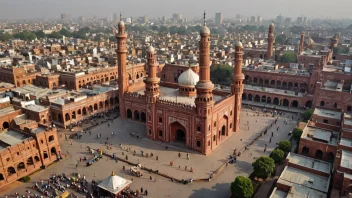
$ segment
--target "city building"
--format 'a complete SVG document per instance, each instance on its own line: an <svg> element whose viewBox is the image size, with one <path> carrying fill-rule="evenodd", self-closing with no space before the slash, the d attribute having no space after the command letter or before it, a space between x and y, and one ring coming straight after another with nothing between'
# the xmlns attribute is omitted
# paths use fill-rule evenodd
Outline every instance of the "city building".
<svg viewBox="0 0 352 198"><path fill-rule="evenodd" d="M215 23L218 24L222 24L223 22L223 17L222 13L215 13Z"/></svg>

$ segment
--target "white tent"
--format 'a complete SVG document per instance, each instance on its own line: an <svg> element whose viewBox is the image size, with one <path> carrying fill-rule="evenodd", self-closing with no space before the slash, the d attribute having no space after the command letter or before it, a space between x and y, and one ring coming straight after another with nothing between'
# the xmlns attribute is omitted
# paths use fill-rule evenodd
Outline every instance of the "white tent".
<svg viewBox="0 0 352 198"><path fill-rule="evenodd" d="M125 179L114 174L116 173L112 172L111 176L110 176L101 182L98 186L99 187L114 194L118 194L119 192L123 190L127 187L132 183L132 181Z"/></svg>

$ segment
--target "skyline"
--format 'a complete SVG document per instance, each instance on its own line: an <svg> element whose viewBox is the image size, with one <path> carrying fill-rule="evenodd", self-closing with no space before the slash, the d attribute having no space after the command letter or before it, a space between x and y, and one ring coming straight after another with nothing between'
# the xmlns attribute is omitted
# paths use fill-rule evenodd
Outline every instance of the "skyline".
<svg viewBox="0 0 352 198"><path fill-rule="evenodd" d="M180 13L185 17L190 19L203 17L201 16L205 9L207 13L207 18L214 18L216 12L221 12L225 18L233 18L238 14L245 16L261 16L265 19L271 19L281 14L282 16L295 18L299 16L306 16L310 18L330 18L334 19L351 18L348 8L352 6L352 1L346 0L326 1L328 0L297 0L288 2L284 0L268 0L264 1L252 0L243 1L235 0L218 0L216 5L214 1L204 0L200 3L193 1L182 0L174 1L169 1L153 0L145 1L133 0L118 2L111 0L102 0L98 2L94 0L63 0L59 1L49 0L18 0L14 1L0 0L1 5L0 19L4 20L27 19L32 19L45 17L53 19L54 18L58 19L61 13L71 14L72 18L76 18L80 16L91 17L95 15L99 17L106 17L121 11L122 15L126 17L132 16L137 17L146 15L150 18L156 18L164 16L170 18L173 13ZM338 7L340 9L330 9ZM274 11L272 8L276 8Z"/></svg>

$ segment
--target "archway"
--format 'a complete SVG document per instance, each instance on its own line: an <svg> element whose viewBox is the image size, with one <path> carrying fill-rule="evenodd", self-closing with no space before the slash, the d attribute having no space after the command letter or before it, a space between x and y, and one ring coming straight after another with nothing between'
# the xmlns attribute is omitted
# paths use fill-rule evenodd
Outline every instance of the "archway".
<svg viewBox="0 0 352 198"><path fill-rule="evenodd" d="M320 106L325 106L325 102L323 101L321 101L320 104Z"/></svg>
<svg viewBox="0 0 352 198"><path fill-rule="evenodd" d="M258 95L257 94L254 98L255 103L256 102L260 102L260 96Z"/></svg>
<svg viewBox="0 0 352 198"><path fill-rule="evenodd" d="M142 122L146 122L146 114L143 112L141 112L141 120Z"/></svg>
<svg viewBox="0 0 352 198"><path fill-rule="evenodd" d="M136 109L134 112L134 119L136 120L140 120L139 117L139 113Z"/></svg>
<svg viewBox="0 0 352 198"><path fill-rule="evenodd" d="M17 173L16 172L16 171L14 167L8 167L7 171L7 175L10 176Z"/></svg>
<svg viewBox="0 0 352 198"><path fill-rule="evenodd" d="M264 81L264 85L267 86L269 85L269 79L265 79Z"/></svg>
<svg viewBox="0 0 352 198"><path fill-rule="evenodd" d="M253 80L254 84L257 84L258 80L257 77L254 77Z"/></svg>
<svg viewBox="0 0 352 198"><path fill-rule="evenodd" d="M99 108L102 109L103 107L103 102L101 100L99 103Z"/></svg>
<svg viewBox="0 0 352 198"><path fill-rule="evenodd" d="M283 102L283 106L289 106L289 101L286 99L284 99Z"/></svg>
<svg viewBox="0 0 352 198"><path fill-rule="evenodd" d="M29 165L33 165L34 163L33 158L31 157L29 157L26 162L27 166Z"/></svg>
<svg viewBox="0 0 352 198"><path fill-rule="evenodd" d="M98 110L98 106L96 102L94 105L94 110Z"/></svg>
<svg viewBox="0 0 352 198"><path fill-rule="evenodd" d="M221 131L221 135L224 136L226 135L226 129L225 125L223 125Z"/></svg>
<svg viewBox="0 0 352 198"><path fill-rule="evenodd" d="M43 154L44 159L47 159L48 157L48 155L46 151L44 151Z"/></svg>
<svg viewBox="0 0 352 198"><path fill-rule="evenodd" d="M337 103L335 101L334 105L334 108L337 108Z"/></svg>
<svg viewBox="0 0 352 198"><path fill-rule="evenodd" d="M351 106L347 106L347 111L350 112L352 111L352 107Z"/></svg>
<svg viewBox="0 0 352 198"><path fill-rule="evenodd" d="M266 100L266 96L264 96L266 95L262 96L261 102L264 102L265 104Z"/></svg>
<svg viewBox="0 0 352 198"><path fill-rule="evenodd" d="M323 155L323 152L321 150L317 150L315 154L315 158L320 159L322 159Z"/></svg>
<svg viewBox="0 0 352 198"><path fill-rule="evenodd" d="M76 114L74 110L72 113L72 119L76 119Z"/></svg>
<svg viewBox="0 0 352 198"><path fill-rule="evenodd" d="M17 166L17 171L23 171L25 169L25 165L24 162L20 162Z"/></svg>
<svg viewBox="0 0 352 198"><path fill-rule="evenodd" d="M293 102L292 100L291 106L294 107L298 107L298 101L294 100Z"/></svg>
<svg viewBox="0 0 352 198"><path fill-rule="evenodd" d="M107 78L106 76L105 81L108 82L109 80L108 76Z"/></svg>
<svg viewBox="0 0 352 198"><path fill-rule="evenodd" d="M277 88L280 88L281 86L281 81L277 81L276 84Z"/></svg>
<svg viewBox="0 0 352 198"><path fill-rule="evenodd" d="M78 109L77 114L80 115L81 115L81 109Z"/></svg>
<svg viewBox="0 0 352 198"><path fill-rule="evenodd" d="M310 108L312 107L312 102L313 101L309 100L305 103L305 107Z"/></svg>
<svg viewBox="0 0 352 198"><path fill-rule="evenodd" d="M132 111L129 109L127 109L127 118L132 118Z"/></svg>
<svg viewBox="0 0 352 198"><path fill-rule="evenodd" d="M271 98L269 96L267 99L267 103L270 104L271 104Z"/></svg>
<svg viewBox="0 0 352 198"><path fill-rule="evenodd" d="M331 152L329 152L328 155L328 161L333 162L334 160L334 154Z"/></svg>
<svg viewBox="0 0 352 198"><path fill-rule="evenodd" d="M308 155L309 153L309 148L305 146L304 146L302 150L302 155Z"/></svg>
<svg viewBox="0 0 352 198"><path fill-rule="evenodd" d="M119 103L119 99L118 96L115 96L114 100L115 98L115 104L118 104Z"/></svg>
<svg viewBox="0 0 352 198"><path fill-rule="evenodd" d="M109 103L106 99L105 101L105 107L106 109L109 105Z"/></svg>
<svg viewBox="0 0 352 198"><path fill-rule="evenodd" d="M0 181L3 181L4 179L3 173L2 175L0 172Z"/></svg>
<svg viewBox="0 0 352 198"><path fill-rule="evenodd" d="M87 115L87 112L86 107L83 107L83 111L82 109L83 113L83 115Z"/></svg>
<svg viewBox="0 0 352 198"><path fill-rule="evenodd" d="M68 113L66 113L65 116L65 121L69 121L70 119L70 117Z"/></svg>
<svg viewBox="0 0 352 198"><path fill-rule="evenodd" d="M170 129L171 133L174 138L174 141L185 143L186 143L186 130L184 126L182 125L177 121L170 124Z"/></svg>
<svg viewBox="0 0 352 198"><path fill-rule="evenodd" d="M136 77L136 79L139 79L139 74L137 74Z"/></svg>
<svg viewBox="0 0 352 198"><path fill-rule="evenodd" d="M252 101L252 94L248 94L248 100L251 101Z"/></svg>
<svg viewBox="0 0 352 198"><path fill-rule="evenodd" d="M59 112L58 117L58 122L62 122L62 116Z"/></svg>
<svg viewBox="0 0 352 198"><path fill-rule="evenodd" d="M57 152L55 147L52 147L50 151L51 151L51 155L57 155Z"/></svg>
<svg viewBox="0 0 352 198"><path fill-rule="evenodd" d="M276 96L273 101L273 104L278 105L279 105L279 100Z"/></svg>
<svg viewBox="0 0 352 198"><path fill-rule="evenodd" d="M271 80L270 82L270 86L273 87L275 87L275 80Z"/></svg>
<svg viewBox="0 0 352 198"><path fill-rule="evenodd" d="M288 87L290 90L293 86L293 83L291 82L288 83Z"/></svg>
<svg viewBox="0 0 352 198"><path fill-rule="evenodd" d="M40 162L40 160L38 156L35 156L34 159L35 163Z"/></svg>
<svg viewBox="0 0 352 198"><path fill-rule="evenodd" d="M3 125L3 129L8 129L9 127L9 123L8 122L4 122Z"/></svg>
<svg viewBox="0 0 352 198"><path fill-rule="evenodd" d="M244 92L242 95L242 100L246 100L246 94Z"/></svg>
<svg viewBox="0 0 352 198"><path fill-rule="evenodd" d="M257 85L262 86L263 86L263 78L259 78L259 84Z"/></svg>
<svg viewBox="0 0 352 198"><path fill-rule="evenodd" d="M282 87L285 88L287 87L287 82L285 81L282 82Z"/></svg>
<svg viewBox="0 0 352 198"><path fill-rule="evenodd" d="M110 105L113 105L114 103L112 96L110 99Z"/></svg>

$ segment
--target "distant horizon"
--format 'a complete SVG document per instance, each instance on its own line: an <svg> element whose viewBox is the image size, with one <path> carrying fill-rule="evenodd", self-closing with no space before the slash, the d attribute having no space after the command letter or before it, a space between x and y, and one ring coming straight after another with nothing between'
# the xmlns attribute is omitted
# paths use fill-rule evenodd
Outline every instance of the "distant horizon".
<svg viewBox="0 0 352 198"><path fill-rule="evenodd" d="M244 17L256 16L260 16L265 20L269 20L281 15L285 17L291 17L293 21L300 16L316 19L352 19L350 12L350 7L352 7L352 1L348 0L337 0L333 1L323 0L296 0L292 1L280 0L247 0L243 1L235 0L218 0L216 1L204 0L200 3L193 0L180 0L176 1L160 0L150 0L146 1L136 0L132 0L117 2L113 0L103 0L99 1L93 0L62 0L58 1L52 0L14 0L1 3L0 14L0 20L23 20L27 19L31 20L40 18L59 19L61 13L70 14L74 20L80 16L91 18L95 15L98 17L107 17L111 16L115 13L119 15L120 11L124 17L139 17L147 15L151 19L156 19L164 16L169 19L175 13L180 13L184 18L193 19L202 17L204 10L206 10L208 20L215 17L215 13L221 12L224 18L235 18L237 13Z"/></svg>

